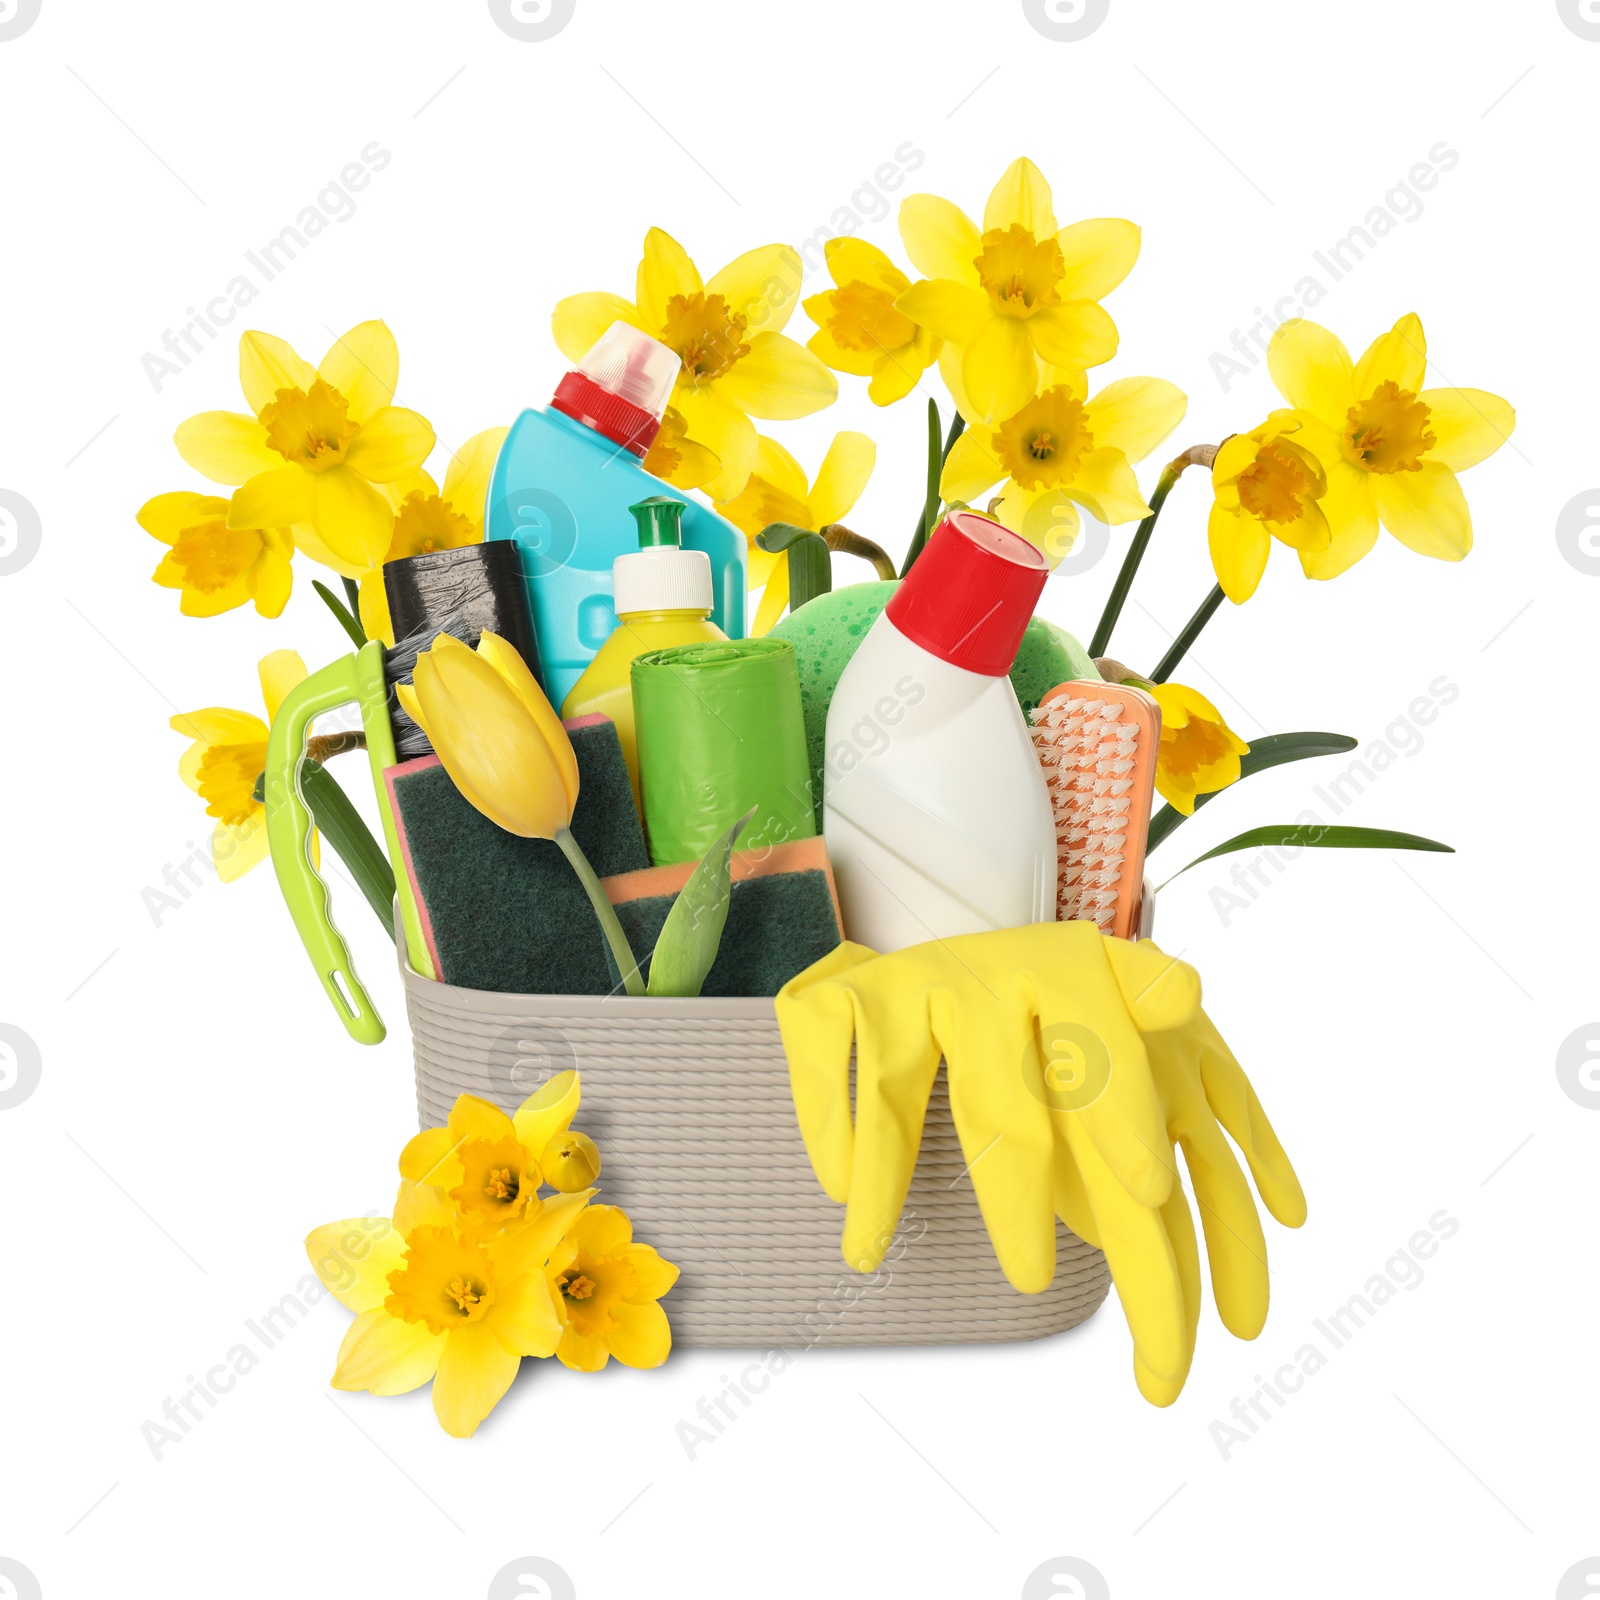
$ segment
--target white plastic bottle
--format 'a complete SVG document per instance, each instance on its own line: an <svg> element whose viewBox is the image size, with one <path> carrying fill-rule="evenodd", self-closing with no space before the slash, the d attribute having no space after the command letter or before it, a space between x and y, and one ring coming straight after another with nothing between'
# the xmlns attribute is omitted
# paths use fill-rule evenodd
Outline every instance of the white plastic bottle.
<svg viewBox="0 0 1600 1600"><path fill-rule="evenodd" d="M1057 866L1054 815L1035 747L1007 674L1049 571L1042 553L1019 536L979 513L956 512L941 523L840 676L827 717L824 780L824 830L848 938L883 952L935 939L1054 919Z"/></svg>

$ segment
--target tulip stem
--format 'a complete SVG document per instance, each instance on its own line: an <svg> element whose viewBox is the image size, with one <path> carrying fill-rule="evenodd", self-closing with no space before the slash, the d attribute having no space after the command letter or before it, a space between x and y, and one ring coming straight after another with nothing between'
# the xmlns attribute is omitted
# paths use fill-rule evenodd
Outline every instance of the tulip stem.
<svg viewBox="0 0 1600 1600"><path fill-rule="evenodd" d="M1197 445L1183 452L1166 466L1150 499L1150 514L1140 523L1106 603L1089 648L1089 656L1099 658L1107 653L1113 629L1119 619L1136 574L1144 557L1166 498L1182 473L1191 465L1210 467L1215 458L1218 446Z"/></svg>
<svg viewBox="0 0 1600 1600"><path fill-rule="evenodd" d="M1165 683L1207 623L1219 608L1226 597L1220 584L1214 587L1185 626L1150 676L1150 681L1157 684Z"/></svg>
<svg viewBox="0 0 1600 1600"><path fill-rule="evenodd" d="M615 912L590 863L568 827L563 827L553 837L569 861L589 897L628 995L638 997L646 996L646 987L640 976L639 967Z"/></svg>

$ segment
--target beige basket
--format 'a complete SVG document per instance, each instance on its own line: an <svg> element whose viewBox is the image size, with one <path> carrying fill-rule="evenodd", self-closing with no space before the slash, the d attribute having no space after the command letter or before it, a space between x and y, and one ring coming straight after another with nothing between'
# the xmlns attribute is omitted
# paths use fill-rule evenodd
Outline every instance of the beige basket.
<svg viewBox="0 0 1600 1600"><path fill-rule="evenodd" d="M844 1211L825 1196L812 1173L795 1118L773 1002L763 999L664 1000L514 995L455 987L421 978L401 961L415 1053L420 1125L442 1126L457 1095L468 1091L512 1110L552 1074L573 1066L583 1075L579 1126L601 1146L603 1199L626 1209L638 1236L682 1269L666 1305L679 1346L793 1348L814 1345L897 1345L1023 1340L1065 1331L1092 1315L1109 1292L1104 1256L1058 1225L1056 1280L1041 1295L1020 1295L1004 1280L986 1234L949 1112L942 1073L935 1090L901 1228L877 1274L857 1275L844 1266L839 1247Z"/></svg>

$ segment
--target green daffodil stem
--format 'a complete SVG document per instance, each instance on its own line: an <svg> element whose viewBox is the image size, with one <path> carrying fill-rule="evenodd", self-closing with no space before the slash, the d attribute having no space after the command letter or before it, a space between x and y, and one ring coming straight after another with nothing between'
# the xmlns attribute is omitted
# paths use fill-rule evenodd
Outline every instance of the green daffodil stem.
<svg viewBox="0 0 1600 1600"><path fill-rule="evenodd" d="M1178 636L1151 675L1150 681L1158 684L1167 682L1177 666L1207 623L1219 608L1226 597L1221 585L1215 585Z"/></svg>
<svg viewBox="0 0 1600 1600"><path fill-rule="evenodd" d="M627 995L644 998L647 988L640 976L637 962L615 912L586 856L568 828L562 828L555 836L555 841L563 851L587 893L622 979Z"/></svg>
<svg viewBox="0 0 1600 1600"><path fill-rule="evenodd" d="M1151 514L1140 523L1106 603L1089 649L1090 656L1097 658L1107 653L1111 637L1149 544L1166 498L1181 475L1191 465L1212 466L1218 447L1211 445L1199 445L1190 448L1171 461L1164 469L1149 502Z"/></svg>
<svg viewBox="0 0 1600 1600"><path fill-rule="evenodd" d="M941 446L937 404L930 398L928 420L928 471L924 504L915 533L899 575L904 578L920 554L937 521L940 504L940 481L944 463L955 443L965 429L965 420L957 410Z"/></svg>
<svg viewBox="0 0 1600 1600"><path fill-rule="evenodd" d="M821 529L821 535L830 550L850 554L870 562L881 580L893 581L897 575L892 560L884 550L873 541L855 533L843 524L833 523Z"/></svg>

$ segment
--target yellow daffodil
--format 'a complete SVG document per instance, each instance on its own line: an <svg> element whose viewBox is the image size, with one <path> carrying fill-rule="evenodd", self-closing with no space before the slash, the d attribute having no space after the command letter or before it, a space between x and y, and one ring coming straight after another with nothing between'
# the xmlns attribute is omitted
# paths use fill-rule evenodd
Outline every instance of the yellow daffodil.
<svg viewBox="0 0 1600 1600"><path fill-rule="evenodd" d="M1327 491L1321 502L1332 534L1325 550L1301 550L1301 563L1309 578L1328 579L1343 573L1373 549L1381 523L1397 540L1419 554L1452 561L1462 559L1472 547L1471 515L1456 475L1492 455L1510 436L1516 423L1513 408L1500 397L1476 389L1424 389L1427 344L1419 317L1410 313L1372 343L1354 364L1344 344L1326 328L1300 318L1283 324L1274 333L1268 351L1269 370L1282 396L1303 415L1304 428L1296 441L1317 455L1327 472Z"/></svg>
<svg viewBox="0 0 1600 1600"><path fill-rule="evenodd" d="M344 1240L368 1238L368 1219L349 1219L316 1229L305 1241L309 1257L328 1289L357 1315L341 1344L333 1387L389 1395L410 1392L433 1380L433 1408L442 1427L454 1437L470 1437L512 1384L523 1357L549 1357L565 1336L561 1307L545 1269L594 1191L589 1190L547 1201L531 1219L492 1235L460 1221L442 1200L434 1201L426 1219L403 1230L395 1226L368 1244L354 1264L341 1254ZM418 1194L438 1195L423 1185Z"/></svg>
<svg viewBox="0 0 1600 1600"><path fill-rule="evenodd" d="M1164 799L1185 815L1192 815L1197 796L1219 791L1240 777L1240 758L1250 747L1228 727L1214 705L1199 692L1184 685L1170 682L1148 686L1161 708L1161 727L1155 786Z"/></svg>
<svg viewBox="0 0 1600 1600"><path fill-rule="evenodd" d="M509 428L486 429L468 440L452 457L441 489L425 470L388 487L388 493L395 506L392 536L383 562L482 542L488 489L495 462ZM369 638L378 638L392 648L394 641L381 564L361 576L359 598L361 621Z"/></svg>
<svg viewBox="0 0 1600 1600"><path fill-rule="evenodd" d="M541 1158L541 1168L546 1183L561 1193L570 1193L594 1183L601 1171L601 1160L594 1141L579 1131L570 1129L555 1136L545 1145Z"/></svg>
<svg viewBox="0 0 1600 1600"><path fill-rule="evenodd" d="M732 500L718 502L715 508L749 538L749 587L765 589L751 629L753 636L764 636L780 617L790 598L787 554L773 556L753 542L768 525L777 521L816 532L845 516L859 499L873 471L877 454L874 442L862 433L839 432L832 441L813 482L808 485L804 471L789 452L768 437L759 436L755 463L742 492Z"/></svg>
<svg viewBox="0 0 1600 1600"><path fill-rule="evenodd" d="M825 244L825 258L835 288L804 300L804 310L820 330L806 344L825 364L836 371L869 378L868 395L874 404L885 406L906 396L939 355L943 341L898 308L895 302L911 288L911 282L879 248L857 238L834 238Z"/></svg>
<svg viewBox="0 0 1600 1600"><path fill-rule="evenodd" d="M1302 553L1320 553L1330 548L1330 529L1319 502L1327 490L1326 473L1316 457L1294 438L1304 429L1297 413L1281 409L1253 432L1231 436L1218 450L1212 469L1214 499L1208 526L1209 551L1219 584L1232 602L1242 603L1253 595L1266 568L1272 537Z"/></svg>
<svg viewBox="0 0 1600 1600"><path fill-rule="evenodd" d="M180 760L179 773L185 784L206 800L206 814L217 819L212 838L212 856L219 878L233 882L268 854L264 803L254 798L255 786L265 768L269 726L287 695L308 673L301 656L292 650L277 650L260 659L258 670L268 723L248 712L214 707L179 714L170 719L172 729L194 741Z"/></svg>
<svg viewBox="0 0 1600 1600"><path fill-rule="evenodd" d="M1140 253L1140 231L1131 221L1098 218L1058 228L1049 185L1032 161L1020 157L1007 169L986 204L982 230L952 202L925 193L907 197L898 215L901 237L912 262L927 276L896 299L898 310L960 350L961 382L980 420L990 421L1016 414L1036 391L1041 363L1074 372L1104 363L1116 353L1119 338L1113 321L1097 302L1125 279Z"/></svg>
<svg viewBox="0 0 1600 1600"><path fill-rule="evenodd" d="M338 338L317 369L310 366L285 341L261 332L247 332L240 340L240 378L251 415L214 411L193 416L180 425L174 438L183 460L214 482L242 486L230 502L229 526L242 529L292 526L300 549L345 576L358 577L380 562L393 534L393 510L380 487L415 474L434 446L434 429L419 413L391 405L400 363L393 335L381 321L369 321Z"/></svg>
<svg viewBox="0 0 1600 1600"><path fill-rule="evenodd" d="M512 1118L482 1098L463 1093L453 1105L446 1127L427 1129L412 1138L401 1152L399 1170L406 1183L430 1186L445 1194L462 1217L493 1227L503 1227L531 1217L540 1209L539 1186L548 1180L541 1167L540 1154L568 1134L581 1097L578 1073L570 1070L558 1075L525 1101ZM567 1193L586 1186L598 1173L598 1157L594 1172L581 1183L551 1184ZM410 1191L404 1188L395 1214L402 1217Z"/></svg>
<svg viewBox="0 0 1600 1600"><path fill-rule="evenodd" d="M683 490L705 489L715 479L721 468L720 458L705 446L687 437L687 424L681 412L669 405L664 414L661 426L641 464L651 474Z"/></svg>
<svg viewBox="0 0 1600 1600"><path fill-rule="evenodd" d="M612 1356L631 1368L653 1368L663 1363L671 1349L670 1325L658 1301L677 1281L678 1269L647 1246L633 1243L631 1223L616 1206L588 1206L550 1256L546 1276L561 1304L565 1325L555 1353L566 1367L584 1371L601 1371Z"/></svg>
<svg viewBox="0 0 1600 1600"><path fill-rule="evenodd" d="M1104 524L1121 524L1150 514L1129 462L1141 459L1170 434L1185 413L1187 397L1171 383L1156 378L1132 377L1114 381L1086 402L1071 383L1053 383L996 426L975 422L959 437L945 462L939 491L946 501L972 502L1002 479L1005 485L993 515L1044 551L1053 568L1068 553L1079 532L1079 505ZM968 398L958 390L958 405Z"/></svg>
<svg viewBox="0 0 1600 1600"><path fill-rule="evenodd" d="M187 616L214 616L251 602L262 617L279 617L291 593L293 541L289 528L232 528L228 526L229 500L188 492L173 492L152 497L136 515L143 529L170 548L152 576L156 585L181 591L180 613Z"/></svg>
<svg viewBox="0 0 1600 1600"><path fill-rule="evenodd" d="M423 728L456 786L474 807L507 831L524 837L553 838L567 830L578 795L578 769L569 736L520 654L496 634L484 632L475 651L448 634L442 634L417 658L412 685L399 684L396 691L407 713Z"/></svg>
<svg viewBox="0 0 1600 1600"><path fill-rule="evenodd" d="M678 353L682 366L671 400L693 440L719 457L720 468L706 487L716 498L729 499L741 492L755 461L758 440L751 417L786 420L812 414L837 397L837 381L817 357L782 333L797 300L802 274L799 254L788 245L769 245L744 253L705 282L681 244L656 227L645 238L633 301L604 291L574 295L559 302L551 318L555 342L567 358L577 362L607 328L620 319L639 328Z"/></svg>

